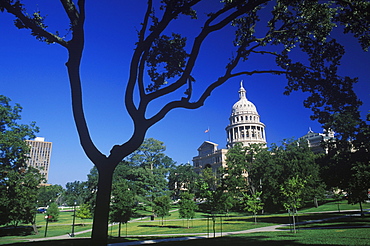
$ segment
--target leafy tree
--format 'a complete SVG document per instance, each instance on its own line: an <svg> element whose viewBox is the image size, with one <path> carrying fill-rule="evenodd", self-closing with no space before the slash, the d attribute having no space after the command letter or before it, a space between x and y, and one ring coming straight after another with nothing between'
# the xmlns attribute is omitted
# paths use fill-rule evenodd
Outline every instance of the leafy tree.
<svg viewBox="0 0 370 246"><path fill-rule="evenodd" d="M7 97L0 95L0 155L1 173L4 174L4 172L11 170L16 170L22 167L26 166L27 155L29 152L29 145L24 141L35 138L35 133L39 132L39 128L35 125L35 122L32 122L28 125L24 124L20 124L21 116L22 108L18 103L13 106L10 104L11 100Z"/></svg>
<svg viewBox="0 0 370 246"><path fill-rule="evenodd" d="M148 139L145 139L143 144L123 162L116 169L113 180L124 179L129 180L130 188L135 192L137 201L151 206L154 198L160 196L168 194L168 176L170 171L174 166L174 161L163 153L165 149L164 143L152 138Z"/></svg>
<svg viewBox="0 0 370 246"><path fill-rule="evenodd" d="M294 233L296 233L295 220L295 214L297 213L297 209L301 207L302 203L302 196L306 181L301 178L297 175L297 176L291 178L287 180L284 184L280 186L281 193L286 197L285 201L283 204L285 208L291 212L293 221L293 227Z"/></svg>
<svg viewBox="0 0 370 246"><path fill-rule="evenodd" d="M211 195L207 204L209 207L209 211L211 214L218 213L228 213L232 207L234 207L236 202L235 199L230 193L226 192L222 189L217 189L216 191L212 191Z"/></svg>
<svg viewBox="0 0 370 246"><path fill-rule="evenodd" d="M1 224L10 224L16 227L21 223L34 223L36 211L36 203L38 191L38 186L42 180L41 175L38 170L31 167L27 169L22 168L18 171L14 170L7 171L6 176L1 180L0 193L1 191L0 206L0 220Z"/></svg>
<svg viewBox="0 0 370 246"><path fill-rule="evenodd" d="M195 210L197 209L197 206L194 200L194 194L188 193L189 192L184 192L180 194L179 208L179 212L180 218L184 218L187 219L187 228L189 228L189 219L190 219L194 218L195 214Z"/></svg>
<svg viewBox="0 0 370 246"><path fill-rule="evenodd" d="M251 195L244 193L244 201L245 207L244 209L248 211L253 213L254 215L255 225L257 222L257 212L263 209L263 204L261 200L261 196L262 192L260 191L259 193L258 191Z"/></svg>
<svg viewBox="0 0 370 246"><path fill-rule="evenodd" d="M49 207L46 212L46 215L49 216L50 219L47 220L51 221L58 221L59 215L59 211L60 213L58 206L55 202L54 202L50 204Z"/></svg>
<svg viewBox="0 0 370 246"><path fill-rule="evenodd" d="M50 204L54 202L58 204L58 205L62 205L61 203L61 199L60 199L64 191L63 187L60 185L52 185L48 186L42 186L39 188L37 200L37 206L46 207L50 205Z"/></svg>
<svg viewBox="0 0 370 246"><path fill-rule="evenodd" d="M201 183L205 183L208 190L212 191L216 190L220 187L220 183L219 178L220 173L217 169L216 173L212 168L207 167L205 168L204 168L200 174L199 181ZM202 196L205 198L208 196Z"/></svg>
<svg viewBox="0 0 370 246"><path fill-rule="evenodd" d="M96 195L98 188L98 171L96 167L94 166L90 171L90 172L87 176L87 180L88 181L84 182L86 193L85 199L85 203L89 204L93 211L95 210L96 200Z"/></svg>
<svg viewBox="0 0 370 246"><path fill-rule="evenodd" d="M224 168L223 177L223 181L224 189L231 193L237 197L242 197L242 193L248 189L247 174L246 152L241 143L239 143L230 148L226 156L226 165L228 165Z"/></svg>
<svg viewBox="0 0 370 246"><path fill-rule="evenodd" d="M69 182L66 184L66 188L63 199L66 204L70 206L74 205L75 203L78 205L85 203L86 200L89 192L86 188L86 182L79 181L75 181L73 182Z"/></svg>
<svg viewBox="0 0 370 246"><path fill-rule="evenodd" d="M265 205L265 208L269 210L277 209L282 207L281 201L283 198L279 188L286 180L298 176L306 180L305 190L303 191L302 198L304 202L309 202L322 197L324 191L324 187L320 177L320 169L316 160L318 156L313 153L308 147L307 142L301 141L285 140L281 146L271 145L270 150L266 149L261 149L255 156L254 161L250 164L248 164L248 177L254 187L259 187L256 190L263 192L261 198Z"/></svg>
<svg viewBox="0 0 370 246"><path fill-rule="evenodd" d="M337 116L337 124L343 128L348 132L356 126L358 125L357 132L348 139L344 138L334 139L324 144L324 146L327 150L328 154L323 156L320 160L320 164L322 171L322 178L325 182L328 189L336 190L340 190L348 193L349 197L348 202L354 204L359 203L362 211L362 204L367 198L367 191L370 186L369 182L370 155L369 157L370 145L370 125L366 122L359 119L346 117L346 115Z"/></svg>
<svg viewBox="0 0 370 246"><path fill-rule="evenodd" d="M0 200L0 224L11 224L16 227L21 223L33 223L36 205L38 186L42 181L41 176L37 170L31 167L26 167L27 155L29 152L29 146L24 140L35 138L35 133L39 131L34 122L28 125L24 124L20 124L22 108L19 104L11 105L10 99L0 94L0 191L1 195Z"/></svg>
<svg viewBox="0 0 370 246"><path fill-rule="evenodd" d="M369 199L368 194L368 190L370 186L370 163L355 163L353 166L352 171L352 175L348 190L349 192L349 203L355 204L360 203L361 215L364 216L364 212L363 210L362 203L363 203Z"/></svg>
<svg viewBox="0 0 370 246"><path fill-rule="evenodd" d="M78 210L76 211L76 215L74 215L78 218L82 219L83 222L84 219L88 219L92 218L91 208L89 204L83 203L85 204L80 205ZM83 223L82 223L83 225L85 224Z"/></svg>
<svg viewBox="0 0 370 246"><path fill-rule="evenodd" d="M169 213L171 206L172 201L171 200L169 196L165 195L158 197L155 198L153 202L154 204L153 209L155 214L160 217L162 218L162 227L164 223L164 217L166 216L170 216L170 213Z"/></svg>
<svg viewBox="0 0 370 246"><path fill-rule="evenodd" d="M121 235L121 223L127 223L130 219L132 214L135 206L135 202L134 195L132 191L129 187L128 182L122 179L113 183L112 194L111 204L110 209L110 221L115 222L119 222L119 230L118 228L119 238Z"/></svg>
<svg viewBox="0 0 370 246"><path fill-rule="evenodd" d="M136 150L142 143L149 128L162 119L172 110L176 108L196 109L202 106L213 90L231 78L242 75L251 75L265 73L285 75L288 81L286 95L298 89L310 94L303 104L313 110L313 118L318 119L320 123L333 122L337 113L356 112L360 103L354 93L352 85L357 79L338 76L338 66L345 49L335 38L334 27L343 26L345 33L352 33L359 41L365 51L370 44L368 9L369 1L341 0L328 1L280 0L276 1L260 0L256 1L228 0L213 4L205 10L201 0L169 1L148 1L147 5L130 65L130 73L127 83L125 97L126 108L134 123L133 135L125 143L113 146L108 157L96 148L91 139L85 118L82 103L80 68L82 55L84 49L85 5L85 0L72 1L68 0L60 0L67 15L70 28L68 39L50 32L44 18L39 11L32 14L27 13L23 4L19 1L0 0L0 11L6 11L15 16L14 24L21 29L29 29L35 38L46 43L56 43L67 49L68 53L67 69L71 86L73 112L82 147L89 158L97 167L99 174L99 183L92 236L93 244L100 245L106 242L107 236L110 194L114 169L122 160ZM213 34L218 33L225 35L230 32L230 28L234 28L235 37L230 43L230 57L225 63L225 70L217 69L216 79L207 83L200 93L193 93L193 82L197 80L196 73L196 61L202 54L202 48ZM148 116L147 106L156 99L178 92L186 93ZM189 43L174 23L187 16L189 24L201 24L192 26L195 34ZM271 57L277 66L267 67L266 58L260 69L245 67L242 63L261 55Z"/></svg>
<svg viewBox="0 0 370 246"><path fill-rule="evenodd" d="M183 191L188 192L190 193L195 192L196 186L196 181L199 176L195 173L193 166L189 164L182 164L172 168L170 171L170 174L168 178L168 183L169 189L173 191L173 194L175 198L181 197L180 196Z"/></svg>

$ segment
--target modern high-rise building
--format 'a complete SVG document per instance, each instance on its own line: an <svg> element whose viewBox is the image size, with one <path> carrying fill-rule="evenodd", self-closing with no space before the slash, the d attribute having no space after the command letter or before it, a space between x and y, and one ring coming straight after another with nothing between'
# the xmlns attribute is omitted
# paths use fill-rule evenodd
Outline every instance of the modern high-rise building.
<svg viewBox="0 0 370 246"><path fill-rule="evenodd" d="M229 148L233 147L237 143L242 143L244 147L253 144L262 144L266 145L265 125L260 120L260 116L258 113L255 105L246 98L246 91L241 82L239 92L239 100L233 105L230 117L229 118L230 124L226 127L227 141L227 149L218 149L218 144L206 140L198 149L198 156L193 157L193 162L194 170L198 173L204 168L212 168L215 173L220 166L226 167L226 154Z"/></svg>
<svg viewBox="0 0 370 246"><path fill-rule="evenodd" d="M27 165L35 168L39 170L40 172L44 177L47 182L48 178L48 174L50 165L50 161L52 148L52 142L47 142L46 143L45 138L39 137L37 137L33 140L26 140L26 142L30 145L30 149L29 158L27 161Z"/></svg>

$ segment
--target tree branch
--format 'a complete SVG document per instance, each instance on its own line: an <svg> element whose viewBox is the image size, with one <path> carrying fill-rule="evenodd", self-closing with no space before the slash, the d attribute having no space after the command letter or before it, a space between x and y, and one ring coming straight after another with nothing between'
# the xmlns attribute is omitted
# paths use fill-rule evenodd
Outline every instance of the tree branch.
<svg viewBox="0 0 370 246"><path fill-rule="evenodd" d="M80 17L80 16L73 1L69 0L60 0L69 18L72 25L73 26L77 25L78 21Z"/></svg>
<svg viewBox="0 0 370 246"><path fill-rule="evenodd" d="M219 30L223 28L227 25L234 19L243 14L253 9L260 4L267 1L258 1L254 4L246 4L244 8L239 8L218 22L218 23L211 26L211 22L224 13L237 6L237 4L233 5L227 6L223 8L216 13L211 15L206 21L201 31L194 41L187 64L185 68L182 76L174 83L164 88L158 90L147 95L149 102L155 99L163 96L175 91L180 88L187 83L187 79L189 78L199 54L202 45L204 41L211 33Z"/></svg>
<svg viewBox="0 0 370 246"><path fill-rule="evenodd" d="M5 0L0 0L0 4L11 14L12 14L16 17L22 22L23 26L22 28L32 29L33 35L37 36L44 37L48 43L52 43L54 42L59 44L63 46L64 47L68 48L68 42L58 36L47 31L36 21L23 13L23 10L21 6L16 4L10 4L10 2Z"/></svg>
<svg viewBox="0 0 370 246"><path fill-rule="evenodd" d="M71 89L72 103L73 114L81 145L89 159L100 169L103 164L106 157L97 149L92 140L88 129L83 109L82 94L80 74L80 66L84 44L84 32L85 10L85 0L79 0L78 4L80 12L79 17L76 23L72 27L72 38L69 42L68 50L69 54L69 58L66 64L68 71Z"/></svg>

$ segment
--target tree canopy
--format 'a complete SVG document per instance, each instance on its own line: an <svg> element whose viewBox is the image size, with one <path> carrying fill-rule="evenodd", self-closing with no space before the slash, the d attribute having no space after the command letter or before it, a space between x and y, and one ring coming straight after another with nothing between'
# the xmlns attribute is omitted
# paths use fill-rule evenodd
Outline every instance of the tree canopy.
<svg viewBox="0 0 370 246"><path fill-rule="evenodd" d="M11 105L10 99L4 96L0 95L0 191L1 195L0 200L0 224L11 224L15 227L21 223L33 223L36 209L36 203L38 190L38 186L42 181L41 174L35 168L27 167L27 162L29 151L29 145L24 141L35 137L35 133L39 131L34 122L31 122L29 125L20 123L22 108L19 104Z"/></svg>
<svg viewBox="0 0 370 246"><path fill-rule="evenodd" d="M6 170L13 169L17 169L21 167L26 167L27 154L29 153L29 145L24 141L35 138L35 134L39 130L34 121L29 124L20 124L22 108L18 103L13 106L10 104L11 100L7 96L0 95L0 161L2 172Z"/></svg>
<svg viewBox="0 0 370 246"><path fill-rule="evenodd" d="M283 208L281 202L283 198L279 188L287 179L298 177L305 180L305 189L302 193L302 200L307 203L313 201L322 197L324 189L324 185L320 176L320 168L316 160L319 156L313 153L308 146L307 142L303 141L284 140L282 145L279 146L274 144L270 147L270 150L262 148L256 153L254 161L248 164L248 175L250 186L259 191L263 191L261 198L264 203L267 210Z"/></svg>

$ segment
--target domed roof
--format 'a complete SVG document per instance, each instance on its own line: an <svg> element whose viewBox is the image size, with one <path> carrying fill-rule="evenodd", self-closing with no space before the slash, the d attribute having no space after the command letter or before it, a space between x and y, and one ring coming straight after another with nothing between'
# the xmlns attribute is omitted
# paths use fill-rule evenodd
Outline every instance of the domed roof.
<svg viewBox="0 0 370 246"><path fill-rule="evenodd" d="M239 101L238 101L233 105L232 109L232 113L235 114L250 113L259 115L256 108L255 105L246 98L246 91L243 87L242 83L241 81L241 86L239 90Z"/></svg>

